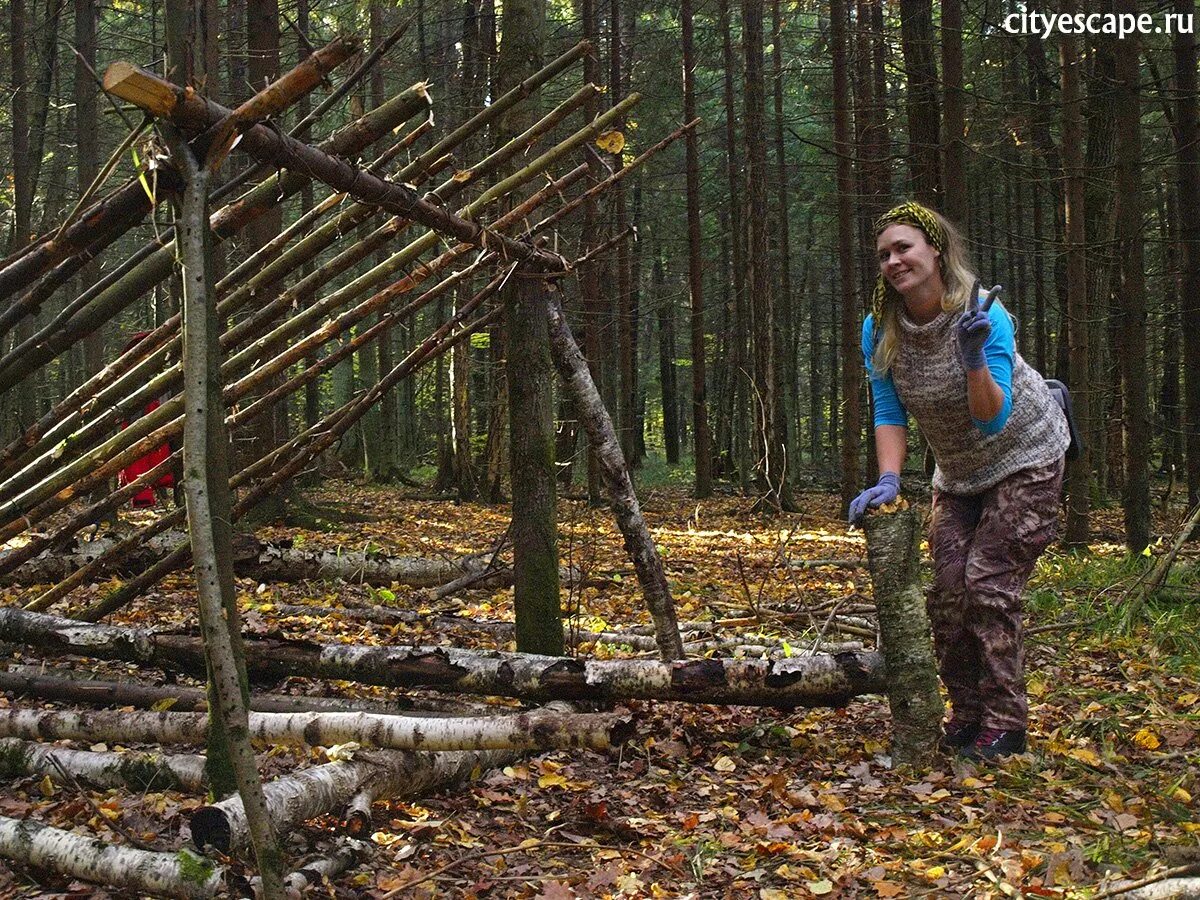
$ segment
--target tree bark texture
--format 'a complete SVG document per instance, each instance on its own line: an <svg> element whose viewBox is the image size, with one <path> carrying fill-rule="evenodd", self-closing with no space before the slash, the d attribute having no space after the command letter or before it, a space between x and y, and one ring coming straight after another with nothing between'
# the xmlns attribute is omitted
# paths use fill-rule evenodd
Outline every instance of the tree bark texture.
<svg viewBox="0 0 1200 900"><path fill-rule="evenodd" d="M334 762L304 770L268 783L265 788L266 801L270 814L280 831L285 831L318 816L341 811L361 791L369 787L375 799L420 797L439 789L456 785L470 778L476 769L485 770L506 764L514 758L512 753L501 751L432 753L392 751L360 752L351 760ZM195 811L190 822L193 842L200 849L211 846L224 853L243 847L249 836L245 812L237 796Z"/></svg>
<svg viewBox="0 0 1200 900"><path fill-rule="evenodd" d="M654 699L770 706L841 706L854 696L885 691L883 657L868 651L768 660L703 659L668 663L650 660L587 660L448 648L382 647L314 643L266 638L246 638L249 679L268 683L293 675L350 680L397 687L428 687L439 691L551 700ZM82 625L76 621L0 607L0 639L57 652L136 662L204 678L202 643L196 638L102 625Z"/></svg>
<svg viewBox="0 0 1200 900"><path fill-rule="evenodd" d="M193 755L165 755L160 753L79 751L12 738L0 739L0 774L9 779L38 775L59 779L64 771L97 787L127 787L141 791L177 790L195 793L204 791L208 785L204 757Z"/></svg>
<svg viewBox="0 0 1200 900"><path fill-rule="evenodd" d="M919 557L920 525L914 509L906 508L893 513L873 512L864 519L869 564L878 614L882 651L888 675L888 698L893 720L892 747L893 764L926 768L936 753L944 707L940 695L930 627L920 582Z"/></svg>
<svg viewBox="0 0 1200 900"><path fill-rule="evenodd" d="M375 551L334 548L298 549L287 542L275 544L263 543L247 533L233 536L234 569L236 576L265 581L339 580L385 587L397 584L414 587L437 587L461 576L480 573L487 563L475 557L464 557L457 560L391 556ZM0 577L0 584L54 584L69 576L82 566L102 559L119 545L126 536L114 535L76 543L62 550L52 549ZM107 574L134 574L143 570L188 538L183 531L169 531L147 539L139 539L127 554L113 554L111 562L96 568L91 577L99 578ZM0 572L5 570L10 551L0 555Z"/></svg>
<svg viewBox="0 0 1200 900"><path fill-rule="evenodd" d="M1089 339L1087 323L1090 317L1086 260L1085 208L1085 175L1083 165L1082 117L1079 67L1081 62L1074 36L1064 34L1060 42L1061 92L1063 131L1061 166L1065 184L1061 192L1065 239L1068 339L1070 343L1070 371L1072 384L1085 383L1089 376ZM1068 545L1083 546L1087 544L1090 499L1091 457L1089 446L1085 443L1078 458L1068 463L1067 484L1069 494L1065 540ZM1090 390L1083 390L1074 400L1074 411L1086 428L1092 417ZM1065 0L1063 13L1073 13L1076 6L1074 0Z"/></svg>
<svg viewBox="0 0 1200 900"><path fill-rule="evenodd" d="M937 207L941 192L941 180L939 172L939 157L940 139L938 95L938 75L936 66L932 0L902 0L900 8L902 45L907 92L906 102L909 136L910 188L915 199Z"/></svg>
<svg viewBox="0 0 1200 900"><path fill-rule="evenodd" d="M853 362L858 352L860 309L853 264L857 257L853 205L855 190L852 162L853 146L851 142L849 68L847 56L847 9L845 0L833 0L831 10L831 34L834 82L834 143L837 156L836 162L840 300L841 393L844 404L841 447L841 489L842 509L847 508L860 489L861 407L862 378L861 367ZM836 364L831 367L831 372L837 372Z"/></svg>
<svg viewBox="0 0 1200 900"><path fill-rule="evenodd" d="M400 750L540 750L576 748L603 749L623 743L633 733L632 719L614 714L595 714L540 711L514 715L450 718L413 717L356 712L249 713L249 732L251 740L261 745L302 745L328 747L352 741L366 747ZM203 744L208 736L208 714L170 711L51 711L20 709L0 710L0 738L10 738L130 743Z"/></svg>
<svg viewBox="0 0 1200 900"><path fill-rule="evenodd" d="M178 135L173 136L172 161L184 170L185 190L176 217L176 234L183 281L183 400L186 411L183 437L184 489L214 727L209 732L207 772L218 797L235 790L244 801L265 899L283 898L283 863L273 825L263 800L262 787L247 731L248 687L234 580L228 434L225 423L218 338L221 326L210 291L214 283L207 206L209 172Z"/></svg>
<svg viewBox="0 0 1200 900"><path fill-rule="evenodd" d="M1195 32L1181 30L1174 36L1176 116L1176 143L1180 217L1179 238L1181 269L1180 303L1183 334L1194 336L1184 342L1185 414L1188 499L1189 507L1200 503L1200 342L1194 338L1200 331L1200 213L1200 125L1197 94L1198 41ZM1195 14L1194 4L1186 0L1175 0L1175 10L1181 16Z"/></svg>
<svg viewBox="0 0 1200 900"><path fill-rule="evenodd" d="M1139 82L1139 36L1134 34L1116 42L1116 176L1121 266L1122 354L1119 362L1122 375L1125 487L1123 500L1126 545L1131 554L1139 554L1151 541L1149 470L1151 439L1147 361L1147 319L1143 229L1141 109ZM1114 9L1118 15L1139 14L1136 0L1115 0Z"/></svg>
<svg viewBox="0 0 1200 900"><path fill-rule="evenodd" d="M695 130L689 130L685 138L685 180L687 196L688 249L688 281L690 296L690 324L692 373L692 407L695 478L694 494L698 500L710 496L712 489L712 440L708 417L706 376L705 319L699 174L699 153ZM690 123L696 116L693 0L682 0L680 16L683 64L684 120Z"/></svg>
<svg viewBox="0 0 1200 900"><path fill-rule="evenodd" d="M559 656L564 647L560 604L554 460L553 382L546 313L546 284L533 272L518 268L506 297L506 374L508 387L512 504L512 538L517 649Z"/></svg>
<svg viewBox="0 0 1200 900"><path fill-rule="evenodd" d="M154 852L116 845L44 825L31 818L22 820L0 817L0 856L33 867L140 894L177 898L209 898L217 895L224 887L225 873L223 868L186 850L176 853Z"/></svg>

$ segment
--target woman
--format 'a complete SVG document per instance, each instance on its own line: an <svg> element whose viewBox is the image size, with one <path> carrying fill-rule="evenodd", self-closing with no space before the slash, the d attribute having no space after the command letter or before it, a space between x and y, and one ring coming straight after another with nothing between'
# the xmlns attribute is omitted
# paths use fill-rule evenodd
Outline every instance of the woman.
<svg viewBox="0 0 1200 900"><path fill-rule="evenodd" d="M1041 377L1016 353L1011 319L1000 303L981 297L959 233L941 215L917 203L907 203L890 210L874 225L880 274L861 341L875 406L875 436L880 478L850 504L850 522L859 521L867 509L897 499L907 444L907 414L912 413L936 459L929 544L935 576L927 600L941 676L953 704L941 746L978 759L1025 751L1028 712L1023 669L1021 594L1038 556L1054 538L1068 436L1066 420Z"/></svg>

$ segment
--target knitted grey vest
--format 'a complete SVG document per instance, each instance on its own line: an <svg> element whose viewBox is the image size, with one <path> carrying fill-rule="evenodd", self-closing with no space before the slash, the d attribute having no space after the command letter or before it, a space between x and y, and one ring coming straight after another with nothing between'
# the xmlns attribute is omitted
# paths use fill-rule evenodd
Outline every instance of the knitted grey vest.
<svg viewBox="0 0 1200 900"><path fill-rule="evenodd" d="M891 370L898 397L916 421L931 448L937 464L932 481L934 490L963 495L981 494L1018 470L1045 465L1063 456L1070 441L1065 416L1054 401L1042 377L1014 352L1011 412L1003 428L994 435L983 435L972 421L968 407L966 371L958 352L954 329L959 312L944 312L924 326L913 323L902 310L897 318L901 331L897 354Z"/></svg>

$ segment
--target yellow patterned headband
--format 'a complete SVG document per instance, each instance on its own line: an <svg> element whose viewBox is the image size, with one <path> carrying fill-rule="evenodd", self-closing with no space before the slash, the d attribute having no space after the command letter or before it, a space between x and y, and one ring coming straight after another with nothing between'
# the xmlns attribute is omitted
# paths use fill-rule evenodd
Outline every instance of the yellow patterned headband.
<svg viewBox="0 0 1200 900"><path fill-rule="evenodd" d="M919 228L926 236L930 243L940 254L944 249L946 238L945 230L932 210L916 202L906 202L893 208L878 218L874 225L874 234L877 235L892 224L907 224ZM888 285L881 274L877 279L871 302L871 311L875 318L877 331Z"/></svg>

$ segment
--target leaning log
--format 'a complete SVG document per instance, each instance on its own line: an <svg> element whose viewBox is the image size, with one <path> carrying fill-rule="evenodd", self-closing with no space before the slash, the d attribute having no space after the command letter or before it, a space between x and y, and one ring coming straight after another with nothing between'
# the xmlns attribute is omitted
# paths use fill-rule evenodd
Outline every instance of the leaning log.
<svg viewBox="0 0 1200 900"><path fill-rule="evenodd" d="M352 742L365 747L400 750L543 750L576 748L603 749L626 742L634 729L630 718L615 714L564 713L546 710L518 714L475 717L435 718L355 712L249 713L249 739L260 745L332 746ZM205 743L208 737L208 714L170 711L55 711L14 708L0 711L0 738L195 745Z"/></svg>
<svg viewBox="0 0 1200 900"><path fill-rule="evenodd" d="M104 290L60 327L38 333L29 348L18 355L16 350L6 356L12 364L0 369L0 391L19 382L38 367L123 309L169 275L174 262L173 247L159 247L141 264ZM310 176L301 169L274 175L212 215L209 221L215 241L224 240L310 182ZM407 91L341 129L320 145L323 153L350 156L384 136L392 128L430 106L428 96L414 97ZM204 128L221 120L230 110L217 106L199 127ZM149 201L141 184L135 181L131 189L149 208ZM160 188L163 182L164 174L159 176Z"/></svg>
<svg viewBox="0 0 1200 900"><path fill-rule="evenodd" d="M484 249L493 249L546 271L562 271L564 262L558 255L537 249L532 245L486 231L480 226L422 198L412 189L402 184L390 183L344 161L262 125L256 125L244 131L239 148L262 162L303 172L337 190L345 192L358 201L374 204L394 215L401 215L440 233ZM111 65L105 74L105 90L115 96L138 105L143 103L147 90L144 85L153 84L158 91L174 91L176 102L162 112L180 129L193 131L202 130L229 115L230 111L172 84L145 70L138 70L137 90L128 89L136 82L128 76L130 64L118 62Z"/></svg>
<svg viewBox="0 0 1200 900"><path fill-rule="evenodd" d="M680 659L684 654L674 605L662 562L645 523L612 422L589 371L588 366L571 332L558 297L547 293L544 299L544 308L549 320L550 343L555 364L577 411L586 428L590 444L597 456L601 473L618 526L624 538L625 548L633 562L641 588L655 626L655 635L660 656L665 661Z"/></svg>
<svg viewBox="0 0 1200 900"><path fill-rule="evenodd" d="M0 742L0 777L11 779L39 775L61 780L63 771L97 787L128 787L141 791L181 790L196 793L205 790L204 757L196 755L168 755L146 752L114 752L80 751L11 738L2 738Z"/></svg>
<svg viewBox="0 0 1200 900"><path fill-rule="evenodd" d="M477 769L484 770L505 764L514 758L513 754L502 751L429 753L425 752L376 751L357 753L353 759L314 767L270 782L263 787L267 806L278 829L283 833L310 819L342 810L356 795L369 785L376 799L417 797L463 782ZM193 844L202 850L210 845L224 854L245 846L248 834L244 811L238 797L231 798L195 811L190 821Z"/></svg>
<svg viewBox="0 0 1200 900"><path fill-rule="evenodd" d="M116 845L51 827L30 818L19 820L0 816L0 856L24 865L142 894L178 898L210 898L224 888L226 874L224 868L186 850L176 853L154 852Z"/></svg>
<svg viewBox="0 0 1200 900"><path fill-rule="evenodd" d="M699 659L666 663L655 660L592 660L436 647L367 647L248 636L245 643L249 679L262 684L297 675L348 680L394 687L426 687L437 691L513 697L539 701L556 699L601 701L646 699L791 708L801 706L841 706L857 695L886 691L883 660L878 653L859 651L778 659ZM0 640L97 658L125 660L204 678L204 657L198 637L92 624L4 607L0 612Z"/></svg>
<svg viewBox="0 0 1200 900"><path fill-rule="evenodd" d="M927 766L936 754L944 708L940 695L929 622L920 583L919 556L920 527L915 510L906 506L894 512L872 510L864 520L869 566L878 616L882 651L889 676L887 692L892 716L892 756L894 765Z"/></svg>

